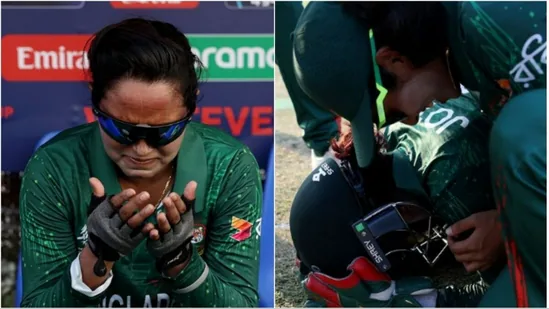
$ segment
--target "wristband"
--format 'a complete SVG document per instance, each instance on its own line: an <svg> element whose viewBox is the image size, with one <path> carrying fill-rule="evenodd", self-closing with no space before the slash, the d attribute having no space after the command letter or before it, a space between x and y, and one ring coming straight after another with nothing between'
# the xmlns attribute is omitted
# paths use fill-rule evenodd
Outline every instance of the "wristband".
<svg viewBox="0 0 549 309"><path fill-rule="evenodd" d="M164 274L168 270L172 268L177 265L181 264L188 260L192 252L191 247L191 243L192 237L190 237L181 245L175 250L161 257L156 260L156 267L159 273Z"/></svg>

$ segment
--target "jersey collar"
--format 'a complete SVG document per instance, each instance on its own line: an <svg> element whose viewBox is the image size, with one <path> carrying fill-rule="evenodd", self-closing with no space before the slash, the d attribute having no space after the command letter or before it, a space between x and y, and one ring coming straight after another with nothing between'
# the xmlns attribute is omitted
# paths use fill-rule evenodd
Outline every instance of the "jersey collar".
<svg viewBox="0 0 549 309"><path fill-rule="evenodd" d="M197 132L194 125L191 122L185 129L182 143L177 157L176 158L177 162L174 187L172 191L181 194L183 193L186 185L193 180L197 182L196 196L196 200L194 208L195 213L201 212L204 208L206 187L207 166L206 157L203 140ZM103 183L107 195L113 195L118 193L122 190L117 178L115 166L114 162L107 156L101 139L99 126L97 125L91 140L90 161L92 176L96 177Z"/></svg>

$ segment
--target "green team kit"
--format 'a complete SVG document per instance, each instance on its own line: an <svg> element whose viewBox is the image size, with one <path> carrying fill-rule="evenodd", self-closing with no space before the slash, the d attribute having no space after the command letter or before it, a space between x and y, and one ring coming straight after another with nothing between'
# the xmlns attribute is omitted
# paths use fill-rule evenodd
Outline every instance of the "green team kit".
<svg viewBox="0 0 549 309"><path fill-rule="evenodd" d="M445 223L452 224L477 212L496 209L489 180L490 172L488 153L488 133L492 120L480 111L477 103L471 94L465 94L444 104L435 104L420 115L419 122L413 126L397 123L384 128L380 132L384 138L382 150L407 158L419 176L419 180L429 199L433 213L443 219ZM475 306L483 295L488 284L492 282L503 267L500 263L482 274L482 280L462 286L447 286L439 290L439 304L454 307ZM306 276L309 270L302 266L300 276ZM309 300L306 306L318 306L316 302ZM405 177L397 171L395 177ZM310 242L323 241L311 239Z"/></svg>
<svg viewBox="0 0 549 309"><path fill-rule="evenodd" d="M494 195L500 215L508 262L508 266L496 281L483 300L480 306L507 306L511 304L521 307L536 306L545 307L546 303L546 85L546 2L444 2L449 14L450 51L462 84L479 95L481 109L496 118L489 145ZM514 291L514 293L501 293L504 291Z"/></svg>
<svg viewBox="0 0 549 309"><path fill-rule="evenodd" d="M490 175L463 174L443 175L434 174L433 180L426 179L426 183L434 187L429 194L441 203L453 199L454 192L468 193L460 187L474 186L475 181L490 182L496 206L500 214L508 264L487 290L479 306L530 306L545 307L546 303L546 44L546 2L444 2L448 17L450 71L475 96L484 115L494 121L492 127L480 128L478 134L491 135L487 144L490 169ZM364 63L370 48L366 30L346 20L353 17L336 12L334 3L312 3L304 10L294 33L294 64L299 72L300 85L316 104L339 111L340 115L349 119L354 127L366 130L371 124L369 108L355 107L359 104L371 104L370 94L362 95L372 66ZM394 147L403 147L420 173L425 162L414 161L418 156L411 151L417 144L412 139ZM434 127L428 114L423 114L419 126L426 126L442 133L447 120ZM373 139L365 137L356 150L363 154L372 153ZM318 66L338 56L339 67ZM404 140L410 136L420 137L413 131L397 135L396 141ZM443 183L454 182L452 190L445 192L439 180ZM460 217L459 206L445 215ZM464 119L457 119L447 127L465 124ZM334 70L333 77L328 78L329 73L320 73L319 69ZM465 177L465 181L457 182L448 176ZM426 148L415 152L429 152L429 141L425 141ZM471 199L467 197L463 200L469 203ZM489 199L478 196L481 201ZM339 40L342 32L346 36ZM453 166L446 166L451 172Z"/></svg>
<svg viewBox="0 0 549 309"><path fill-rule="evenodd" d="M425 190L429 198L433 213L443 219L446 224L450 225L475 213L495 209L495 204L490 183L490 169L488 151L489 132L493 121L479 109L478 103L472 94L468 93L456 99L449 100L444 104L436 103L420 115L418 123L414 126L398 123L393 124L381 130L386 142L385 149L390 152L400 152L406 155L419 176ZM494 281L502 269L501 260L491 268L481 273L482 281L459 288L452 286L441 289L446 298L438 301L446 306L475 306L485 292L486 286ZM474 291L474 295L466 295Z"/></svg>
<svg viewBox="0 0 549 309"><path fill-rule="evenodd" d="M93 297L86 296L72 289L70 265L84 247L88 237L86 225L92 191L87 180L93 176L101 180L108 195L121 192L114 165L105 153L97 124L93 123L66 130L36 152L29 162L24 174L20 198L24 286L22 307L80 307L84 306L119 307L240 307L257 306L258 266L261 206L261 182L257 163L251 151L235 139L217 129L195 123L188 124L177 161L174 192L181 192L191 179L197 182L191 261L175 279L166 279L156 270L154 258L148 253L145 241L130 254L117 261L113 268L113 279L105 292ZM187 288L197 282L201 282L188 293L177 293L173 291Z"/></svg>
<svg viewBox="0 0 549 309"><path fill-rule="evenodd" d="M443 219L446 223L451 224L465 218L474 213L495 208L489 180L490 178L488 152L489 131L492 121L479 110L477 103L471 94L465 94L444 104L436 103L420 115L418 123L412 126L400 123L393 124L381 130L385 141L384 148L390 152L402 152L409 160L416 171L420 174L422 183L429 197L434 212Z"/></svg>

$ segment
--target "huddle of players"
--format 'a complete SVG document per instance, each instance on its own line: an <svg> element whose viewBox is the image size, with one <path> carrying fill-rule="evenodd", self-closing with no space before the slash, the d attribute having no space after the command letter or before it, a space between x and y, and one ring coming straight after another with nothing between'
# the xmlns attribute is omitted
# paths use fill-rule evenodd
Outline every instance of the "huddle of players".
<svg viewBox="0 0 549 309"><path fill-rule="evenodd" d="M481 61L487 59L489 51L477 47L492 44L490 35L505 37L516 46L524 42L525 49L509 47L512 58L525 57L525 52L540 53L526 47L535 39L539 43L545 40L545 3L516 3L509 5L502 3L455 3L442 5L449 21L448 32L459 28L462 41L450 36L449 51L457 54L448 63L448 71L453 83L461 83L474 92L462 95L456 99L446 98L419 114L417 125L394 123L378 131L378 147L386 153L406 157L417 173L428 196L432 212L441 217L450 225L475 213L495 209L498 201L506 249L507 268L502 263L495 263L481 275L483 280L462 289L448 286L437 289L427 278L412 278L393 280L375 268L370 260L358 256L350 261L344 275L325 272L323 267L311 270L309 265L300 265L304 286L309 298L307 306L435 306L439 307L492 306L545 306L546 294L545 264L535 262L545 261L545 234L541 235L536 226L532 235L540 247L535 253L529 242L517 251L516 245L523 234L517 232L516 213L524 212L524 218L533 215L532 227L545 220L545 182L536 182L540 178L545 179L545 125L546 95L544 74L526 83L518 84L516 76L510 76L515 64L506 59L500 61L501 67L486 65ZM407 15L400 10L403 6L419 15L429 13L429 5L403 4L357 4L355 17L341 13L336 4L312 3L306 8L298 23L294 44L298 82L315 103L345 117L347 103L344 98L337 102L315 90L322 82L307 76L307 72L330 57L330 51L315 51L324 54L311 66L316 37L331 38L327 24L338 18L354 18L374 24L389 13ZM308 264L312 263L309 249L300 247L304 243L302 234L296 226L315 221L310 218L313 210L322 213L322 207L336 207L323 202L323 197L303 199L301 192L314 189L315 184L309 180L310 176L299 190L293 205L290 225L299 260L302 249L308 253ZM356 148L365 144L353 145L354 130L341 133L333 147L337 156L356 161ZM519 183L511 190L517 171L528 167L535 176L525 180L526 187L537 187L529 209L520 208L523 204L514 201L530 198ZM504 21L514 8L535 20L520 20L512 24ZM324 255L337 254L337 246L346 245L327 243L318 238L317 245L323 247ZM344 50L333 47L333 54L343 58L357 56L348 45ZM354 68L346 68L343 62L342 68L324 67L328 76L348 69L348 76L353 76ZM351 31L340 20L341 29L332 30L350 41ZM344 89L352 93L353 88L341 80L340 84L331 84L332 89ZM499 32L482 33L481 28L487 26ZM522 144L506 142L525 136ZM349 119L353 129L360 120ZM401 112L410 118L410 112L401 107ZM533 153L522 150L533 144ZM379 16L368 15L368 10L377 11ZM421 81L414 85L419 93L422 86ZM337 42L330 42L335 46L342 46ZM522 166L516 161L527 161ZM389 91L399 85L390 85ZM402 20L414 17L401 16ZM466 48L455 47L470 44Z"/></svg>

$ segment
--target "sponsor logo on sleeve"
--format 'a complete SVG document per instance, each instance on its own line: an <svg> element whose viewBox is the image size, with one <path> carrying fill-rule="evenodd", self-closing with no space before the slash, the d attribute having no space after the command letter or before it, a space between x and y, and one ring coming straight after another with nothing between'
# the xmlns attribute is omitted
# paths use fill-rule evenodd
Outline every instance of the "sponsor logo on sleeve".
<svg viewBox="0 0 549 309"><path fill-rule="evenodd" d="M253 225L249 222L243 219L233 216L232 218L232 222L231 226L232 228L237 230L236 234L231 235L231 238L239 242L243 241L247 239L251 236L252 231L252 227Z"/></svg>

